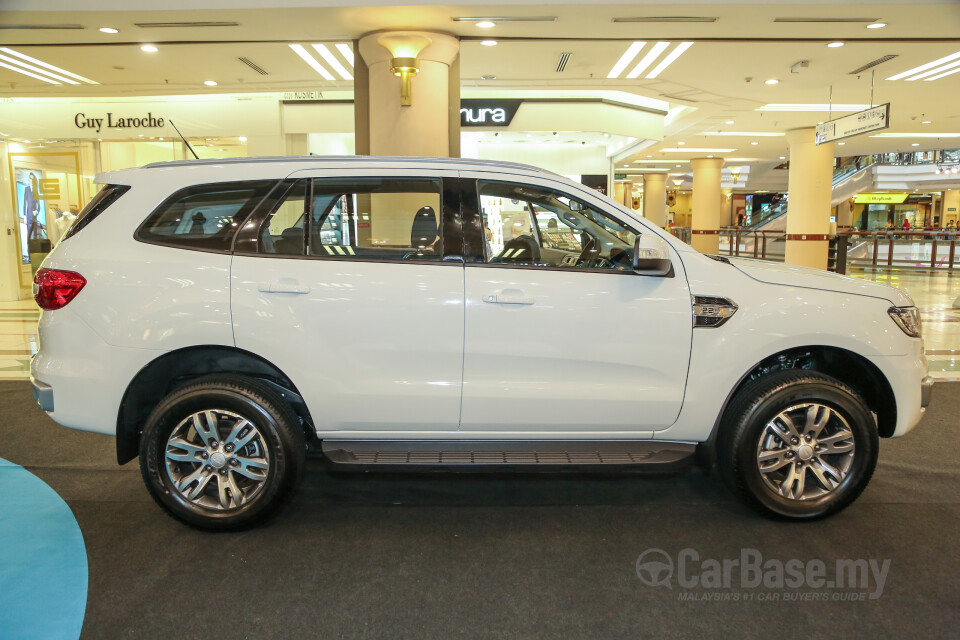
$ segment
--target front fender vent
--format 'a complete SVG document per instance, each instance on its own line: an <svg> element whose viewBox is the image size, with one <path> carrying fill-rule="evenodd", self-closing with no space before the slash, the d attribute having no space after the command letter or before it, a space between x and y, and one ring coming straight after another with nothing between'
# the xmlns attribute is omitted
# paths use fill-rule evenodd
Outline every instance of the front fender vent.
<svg viewBox="0 0 960 640"><path fill-rule="evenodd" d="M728 321L738 310L738 306L728 298L709 296L693 296L693 307L694 327L716 328Z"/></svg>

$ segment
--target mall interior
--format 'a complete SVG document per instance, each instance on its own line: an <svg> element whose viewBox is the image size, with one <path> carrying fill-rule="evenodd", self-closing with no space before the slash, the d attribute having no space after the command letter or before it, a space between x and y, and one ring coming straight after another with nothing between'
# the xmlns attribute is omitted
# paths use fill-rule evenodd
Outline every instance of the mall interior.
<svg viewBox="0 0 960 640"><path fill-rule="evenodd" d="M0 222L0 379L28 381L40 314L31 289L36 270L99 188L97 174L164 161L269 156L439 156L514 162L540 167L595 189L705 253L747 257L832 271L904 288L920 308L929 370L946 398L960 376L960 5L955 0L816 2L797 1L565 2L358 3L320 0L170 0L160 5L139 0L4 0L0 5ZM820 635L860 637L894 615L941 637L956 621L956 554L950 552L960 512L956 495L928 490L949 481L959 458L952 440L960 398L932 408L943 455L901 442L883 495L867 500L865 522L917 542L913 560L896 557L896 594L875 603L816 603L788 613L786 603L685 603L657 592L653 597L629 580L630 565L646 547L762 547L770 552L791 536L819 536L820 551L846 535L819 523L804 530L719 514L723 501L695 484L628 479L625 491L611 500L605 478L529 480L517 487L502 479L458 479L438 490L422 479L367 479L309 490L287 531L261 531L252 551L243 538L205 537L153 519L132 470L113 475L110 446L71 433L41 452L30 449L19 382L1 389L0 455L37 472L71 505L87 540L82 603L64 596L63 613L78 606L85 637L129 637L165 627L171 632L241 638L240 620L266 638L335 635L375 637L624 637L651 629L679 637L718 634L714 615L743 622L774 613ZM155 543L165 546L165 560L138 579L138 554ZM874 557L892 557L893 535L848 547ZM218 595L203 588L219 571L244 591ZM645 527L677 503L671 537ZM930 533L920 525L941 507L953 515L946 529ZM92 470L81 486L65 480L70 464ZM90 496L107 489L128 497L114 504ZM39 412L29 428L60 434ZM697 521L703 511L722 521L714 532ZM311 556L339 565L335 582ZM264 609L258 614L231 612L242 600ZM327 534L310 537L326 516L335 520ZM384 523L391 503L411 506ZM141 532L152 526L169 533L165 540ZM203 562L208 543L219 564ZM918 471L910 452L931 463ZM366 555L344 541L362 539ZM174 594L187 587L189 604Z"/></svg>

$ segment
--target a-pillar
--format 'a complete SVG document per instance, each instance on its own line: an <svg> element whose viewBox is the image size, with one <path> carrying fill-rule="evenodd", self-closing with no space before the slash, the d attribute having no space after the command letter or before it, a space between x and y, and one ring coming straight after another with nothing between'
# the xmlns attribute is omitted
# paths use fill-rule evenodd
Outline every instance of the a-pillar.
<svg viewBox="0 0 960 640"><path fill-rule="evenodd" d="M655 224L662 228L666 226L666 183L667 173L643 173L643 216Z"/></svg>
<svg viewBox="0 0 960 640"><path fill-rule="evenodd" d="M719 253L719 235L721 220L721 170L724 162L722 158L699 158L691 160L693 175L691 235L693 248L703 253L714 254Z"/></svg>
<svg viewBox="0 0 960 640"><path fill-rule="evenodd" d="M834 142L815 145L815 127L789 130L786 135L789 149L788 209L786 219L786 242L785 263L826 269L828 264L828 248L829 242L834 154Z"/></svg>
<svg viewBox="0 0 960 640"><path fill-rule="evenodd" d="M355 119L356 153L360 155L449 157L459 155L459 39L446 34L415 31L371 33L362 37L357 46L360 54L355 83ZM391 70L393 58L416 58L418 71L411 79L411 105L401 105L401 79Z"/></svg>

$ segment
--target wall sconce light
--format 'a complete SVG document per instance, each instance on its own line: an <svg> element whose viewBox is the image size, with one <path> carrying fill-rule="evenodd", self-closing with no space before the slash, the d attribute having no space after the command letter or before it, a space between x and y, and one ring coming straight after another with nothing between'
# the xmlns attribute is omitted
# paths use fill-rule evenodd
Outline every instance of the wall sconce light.
<svg viewBox="0 0 960 640"><path fill-rule="evenodd" d="M401 80L401 106L412 106L412 92L411 79L419 73L420 64L417 57L432 41L420 35L412 34L393 34L378 38L377 42L391 53L392 57L390 65L391 72Z"/></svg>
<svg viewBox="0 0 960 640"><path fill-rule="evenodd" d="M741 169L741 167L732 167L730 171L731 171L732 182L737 185Z"/></svg>
<svg viewBox="0 0 960 640"><path fill-rule="evenodd" d="M675 179L671 181L675 184L675 186L678 188L682 185L683 181L682 179Z"/></svg>

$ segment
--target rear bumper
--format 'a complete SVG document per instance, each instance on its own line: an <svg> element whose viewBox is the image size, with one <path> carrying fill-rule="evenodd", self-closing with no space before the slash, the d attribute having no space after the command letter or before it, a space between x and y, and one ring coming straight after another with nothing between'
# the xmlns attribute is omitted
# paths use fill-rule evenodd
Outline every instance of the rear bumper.
<svg viewBox="0 0 960 640"><path fill-rule="evenodd" d="M46 412L54 412L54 395L53 388L49 385L36 379L31 377L32 392L35 400L42 410Z"/></svg>

